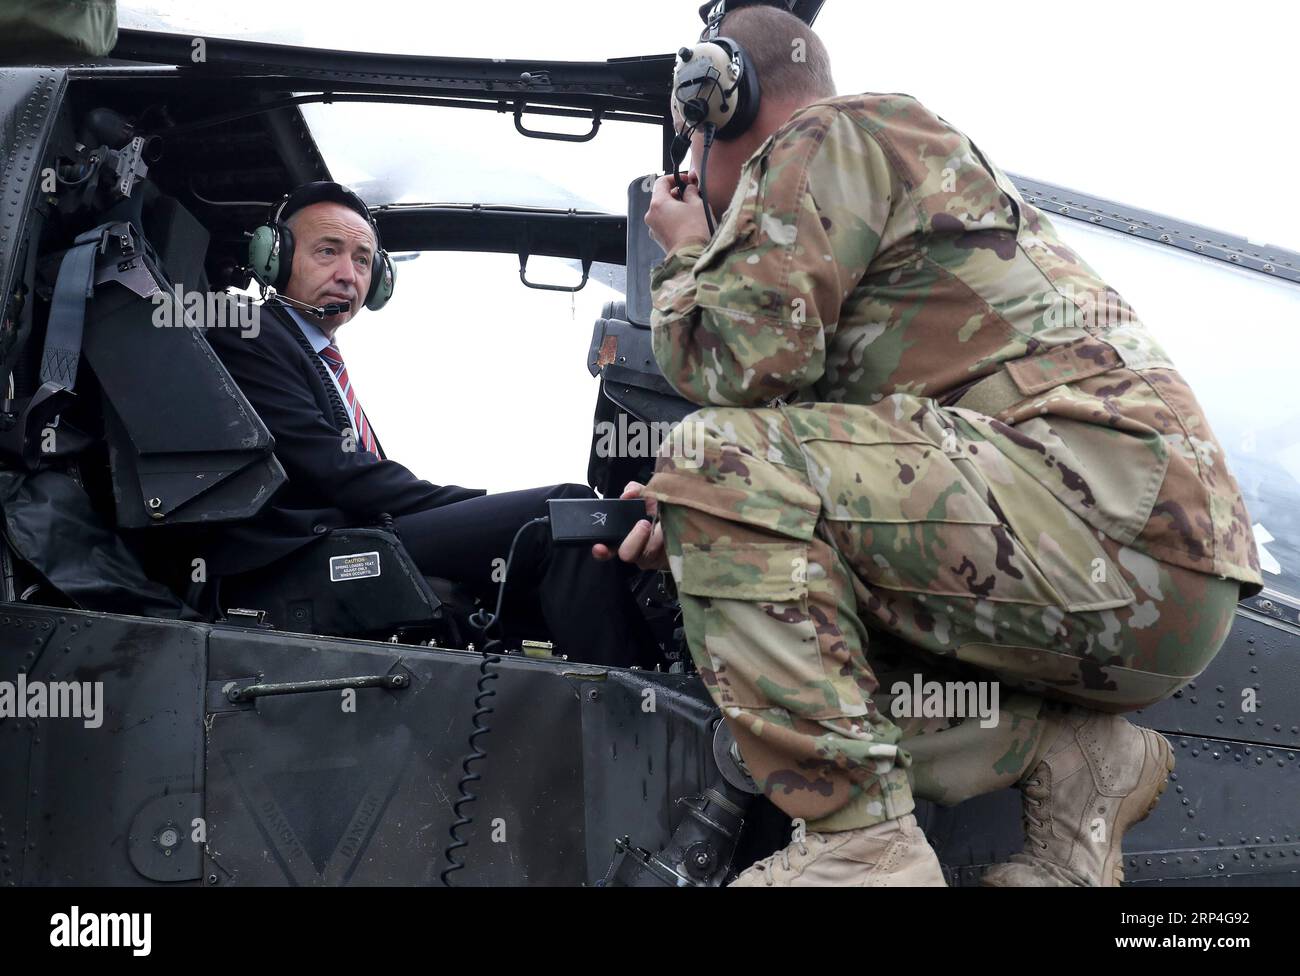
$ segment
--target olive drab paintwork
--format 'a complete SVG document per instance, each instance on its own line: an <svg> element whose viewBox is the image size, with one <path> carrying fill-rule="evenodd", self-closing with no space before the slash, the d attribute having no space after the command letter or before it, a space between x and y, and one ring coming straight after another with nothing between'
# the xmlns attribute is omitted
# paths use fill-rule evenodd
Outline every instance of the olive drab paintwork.
<svg viewBox="0 0 1300 976"><path fill-rule="evenodd" d="M857 95L825 100L799 111L749 159L713 241L679 246L653 274L653 340L657 361L674 388L704 408L682 422L696 451L665 444L647 494L658 499L692 653L712 694L729 718L751 772L779 806L824 831L863 826L907 814L916 795L949 803L1014 783L1030 767L1042 733L1043 695L1105 711L1126 711L1163 699L1206 667L1227 635L1238 596L1261 585L1249 518L1225 457L1189 387L1125 302L1099 279L967 139L907 95ZM1006 682L998 721L987 729L968 717L902 718L882 677L892 673ZM901 661L877 659L867 628L890 632L909 648Z"/></svg>

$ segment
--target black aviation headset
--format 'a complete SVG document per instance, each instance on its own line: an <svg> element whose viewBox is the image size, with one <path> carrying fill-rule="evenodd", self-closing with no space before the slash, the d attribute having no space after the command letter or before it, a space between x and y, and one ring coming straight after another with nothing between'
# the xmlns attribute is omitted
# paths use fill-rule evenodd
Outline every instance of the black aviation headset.
<svg viewBox="0 0 1300 976"><path fill-rule="evenodd" d="M342 204L365 218L375 236L376 246L369 288L363 300L364 307L372 311L379 311L391 299L395 284L395 270L391 258L381 245L377 226L368 208L358 195L341 184L328 181L317 181L300 186L285 196L272 210L267 222L253 230L248 247L248 267L255 279L262 285L281 293L288 284L292 269L295 243L293 233L284 221L298 211L314 203L330 201Z"/></svg>

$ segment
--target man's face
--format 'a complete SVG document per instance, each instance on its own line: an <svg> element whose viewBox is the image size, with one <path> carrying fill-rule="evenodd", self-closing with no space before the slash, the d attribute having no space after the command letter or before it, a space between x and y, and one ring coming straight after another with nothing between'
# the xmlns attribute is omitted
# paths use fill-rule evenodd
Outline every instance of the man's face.
<svg viewBox="0 0 1300 976"><path fill-rule="evenodd" d="M357 314L369 289L375 252L375 240L368 222L359 214L343 204L327 201L309 205L293 215L292 228L295 245L290 279L284 291L288 297L303 303L316 306L347 301L351 303L350 310L315 322L331 339L338 328Z"/></svg>

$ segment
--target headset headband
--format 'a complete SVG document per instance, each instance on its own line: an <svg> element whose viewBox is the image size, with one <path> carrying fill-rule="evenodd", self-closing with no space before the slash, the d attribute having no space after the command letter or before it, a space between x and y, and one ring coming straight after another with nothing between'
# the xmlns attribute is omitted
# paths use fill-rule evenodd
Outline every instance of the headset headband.
<svg viewBox="0 0 1300 976"><path fill-rule="evenodd" d="M794 5L790 0L708 0L699 7L698 13L706 26L700 37L700 41L711 41L720 35L722 20L730 13L745 7L756 6L771 6L791 13Z"/></svg>
<svg viewBox="0 0 1300 976"><path fill-rule="evenodd" d="M722 20L726 15L728 6L726 0L711 0L701 8L701 15L707 24L700 40L711 40L719 36Z"/></svg>
<svg viewBox="0 0 1300 976"><path fill-rule="evenodd" d="M367 206L356 193L341 184L331 181L316 181L301 185L293 190L280 201L271 215L271 223L276 225L306 207L321 202L336 202L348 207L366 220L375 237L377 251L382 249L377 225Z"/></svg>

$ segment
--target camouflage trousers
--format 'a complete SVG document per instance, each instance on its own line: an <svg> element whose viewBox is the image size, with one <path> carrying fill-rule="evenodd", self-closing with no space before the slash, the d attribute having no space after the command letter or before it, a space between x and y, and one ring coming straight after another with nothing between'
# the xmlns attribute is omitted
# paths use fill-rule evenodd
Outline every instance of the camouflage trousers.
<svg viewBox="0 0 1300 976"><path fill-rule="evenodd" d="M926 398L895 394L872 406L817 403L773 408L705 408L685 419L662 449L647 494L658 500L671 571L678 589L689 647L704 682L730 724L749 770L775 805L817 830L849 830L906 815L917 797L950 804L1013 784L1030 770L1045 730L1044 710L1051 699L1106 711L1128 711L1163 699L1204 670L1228 635L1239 584L1170 565L1112 541L1085 523L989 442L956 410Z"/></svg>

